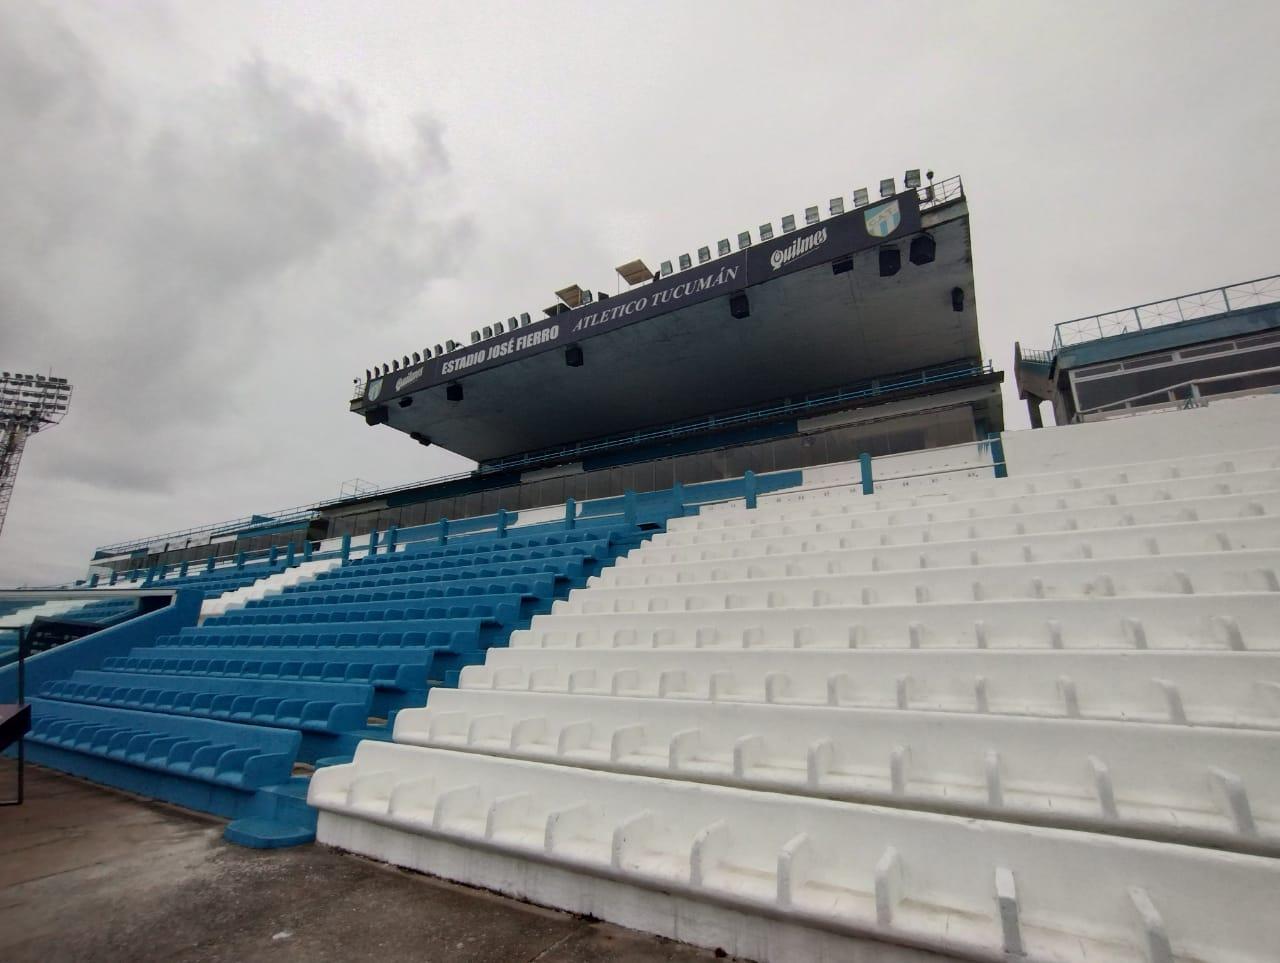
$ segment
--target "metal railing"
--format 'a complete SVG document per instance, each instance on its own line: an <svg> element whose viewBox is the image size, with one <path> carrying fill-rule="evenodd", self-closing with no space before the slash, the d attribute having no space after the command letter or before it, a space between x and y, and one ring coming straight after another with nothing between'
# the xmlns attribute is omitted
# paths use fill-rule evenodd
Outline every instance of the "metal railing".
<svg viewBox="0 0 1280 963"><path fill-rule="evenodd" d="M1097 315L1079 318L1055 324L1054 350L1064 347L1141 331L1190 320L1202 319L1242 308L1280 302L1280 275L1274 275L1223 287L1219 287Z"/></svg>
<svg viewBox="0 0 1280 963"><path fill-rule="evenodd" d="M1020 348L1021 359L1026 362L1048 365L1052 364L1057 352L1049 350L1030 349Z"/></svg>

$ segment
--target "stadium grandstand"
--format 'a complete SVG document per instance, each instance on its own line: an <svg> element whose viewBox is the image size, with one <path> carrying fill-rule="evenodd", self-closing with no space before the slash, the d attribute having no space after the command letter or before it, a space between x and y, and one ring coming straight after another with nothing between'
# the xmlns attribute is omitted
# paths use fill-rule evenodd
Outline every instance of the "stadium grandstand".
<svg viewBox="0 0 1280 963"><path fill-rule="evenodd" d="M1050 352L1015 351L1015 379L1037 425L1041 401L1053 402L1057 427L1005 431L999 372L980 345L967 202L961 180L911 172L854 194L649 267L642 258L622 263L614 295L562 286L553 304L367 368L348 406L371 427L472 458L473 472L101 546L82 583L53 592L0 592L0 702L31 707L25 757L57 770L224 818L226 839L260 849L319 843L492 891L755 960L876 959L1274 961L1280 845L1280 406L1269 371L1274 279L1229 287L1200 315L1132 308L1139 330L1110 315L1058 325Z"/></svg>

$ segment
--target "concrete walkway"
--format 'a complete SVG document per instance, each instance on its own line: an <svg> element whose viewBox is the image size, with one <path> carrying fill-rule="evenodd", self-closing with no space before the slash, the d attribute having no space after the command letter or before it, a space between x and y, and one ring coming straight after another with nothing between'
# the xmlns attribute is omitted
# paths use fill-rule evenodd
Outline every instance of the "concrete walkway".
<svg viewBox="0 0 1280 963"><path fill-rule="evenodd" d="M530 906L510 899L408 873L314 845L266 853L232 846L221 841L222 823L28 765L26 805L0 809L0 959L9 963L77 961L338 961L535 961L539 963L709 961L715 955L610 925ZM13 762L0 758L0 799L14 796Z"/></svg>

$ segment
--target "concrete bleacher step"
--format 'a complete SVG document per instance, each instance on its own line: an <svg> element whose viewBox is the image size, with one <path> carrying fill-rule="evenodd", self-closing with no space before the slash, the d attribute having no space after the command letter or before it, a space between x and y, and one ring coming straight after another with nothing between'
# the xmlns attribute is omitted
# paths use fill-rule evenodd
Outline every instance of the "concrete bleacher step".
<svg viewBox="0 0 1280 963"><path fill-rule="evenodd" d="M1119 559L1243 551L1272 551L1280 549L1280 516L1276 517L1139 526L1088 533L1069 532L1051 536L1012 536L855 549L842 545L842 537L803 540L771 551L747 542L732 550L682 550L670 553L649 549L634 554L630 565L618 564L587 581L588 587L649 585L772 577L838 575L991 565L1026 565L1040 563Z"/></svg>
<svg viewBox="0 0 1280 963"><path fill-rule="evenodd" d="M646 611L552 614L535 617L529 629L511 633L512 648L757 648L964 648L1280 650L1280 592L1240 592L1226 594L1169 595L1164 597L1028 599L901 604L679 610L654 607Z"/></svg>
<svg viewBox="0 0 1280 963"><path fill-rule="evenodd" d="M764 504L752 509L733 507L717 513L674 519L659 543L680 543L714 533L726 534L736 530L767 525L809 525L847 521L861 528L877 528L917 521L936 523L1002 518L1011 515L1037 515L1071 511L1079 513L1169 501L1192 502L1231 496L1268 495L1280 488L1280 467L1260 471L1160 482L1117 485L1057 493L1025 494L977 492L969 499L919 504L881 504L850 490L800 507Z"/></svg>
<svg viewBox="0 0 1280 963"><path fill-rule="evenodd" d="M436 689L425 707L398 713L393 736L398 743L468 751L830 798L1139 835L1280 855L1280 771L1274 766L1276 741L1271 732L1205 727L1175 730L1162 725L1016 717L987 714L947 716L927 712L637 699L471 689ZM1180 748L1175 758L1162 753L1175 734Z"/></svg>
<svg viewBox="0 0 1280 963"><path fill-rule="evenodd" d="M510 648L489 651L484 664L461 669L459 685L463 688L723 702L1016 715L1280 730L1280 655L1262 652L970 650L750 650L735 652L729 660L723 650L603 649L548 649Z"/></svg>
<svg viewBox="0 0 1280 963"><path fill-rule="evenodd" d="M1049 535L1073 532L1090 533L1142 525L1273 516L1280 513L1280 490L1179 500L1166 500L1103 508L1057 510L931 522L918 516L887 515L880 526L862 525L856 515L699 531L672 532L637 554L663 559L668 552L717 549L724 550L758 544L780 550L808 543L832 548L857 549L1026 535Z"/></svg>
<svg viewBox="0 0 1280 963"><path fill-rule="evenodd" d="M270 575L245 586L231 590L213 599L206 599L201 611L202 618L216 617L272 595L276 595L311 581L328 571L341 566L341 559L334 558L309 561Z"/></svg>
<svg viewBox="0 0 1280 963"><path fill-rule="evenodd" d="M1280 860L1107 836L580 769L411 746L365 743L351 764L321 769L312 779L308 800L319 809L318 841L446 877L756 958L813 958L818 947L838 959L839 938L867 935L985 959L1139 959L1154 945L1163 961L1175 958L1266 960L1274 949L1270 907L1280 879ZM791 956L785 943L804 935L809 951Z"/></svg>
<svg viewBox="0 0 1280 963"><path fill-rule="evenodd" d="M691 570L676 584L645 583L625 585L603 579L554 603L552 614L633 611L660 601L669 610L744 607L789 607L1015 599L1044 599L1181 594L1280 591L1280 549L1251 552L1120 558L1101 563L1093 559L844 574L793 574L771 577L766 569L749 567L741 574L707 562L701 571Z"/></svg>

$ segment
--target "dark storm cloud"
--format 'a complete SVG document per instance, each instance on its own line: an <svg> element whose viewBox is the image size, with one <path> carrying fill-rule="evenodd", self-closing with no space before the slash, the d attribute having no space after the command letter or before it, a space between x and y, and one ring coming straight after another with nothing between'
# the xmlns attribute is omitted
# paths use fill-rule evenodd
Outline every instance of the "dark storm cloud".
<svg viewBox="0 0 1280 963"><path fill-rule="evenodd" d="M272 365L297 365L320 344L340 351L355 317L363 335L403 313L431 279L452 274L468 245L472 227L466 218L434 213L450 168L440 123L427 115L415 118L409 148L386 149L370 135L361 101L351 90L323 89L260 58L244 61L222 83L178 91L164 112L136 108L105 66L52 12L38 6L0 6L0 222L6 225L0 245L0 359L7 370L45 370L72 375L76 393L71 416L58 429L59 445L32 445L18 493L46 482L134 494L171 492L182 476L245 470L261 460L260 441L244 438L244 421L270 398ZM365 361L351 359L349 371L363 369Z"/></svg>

